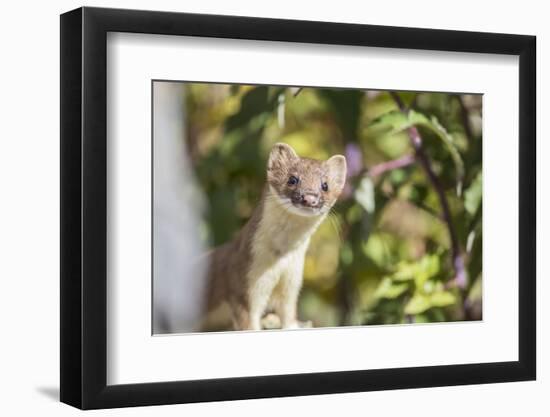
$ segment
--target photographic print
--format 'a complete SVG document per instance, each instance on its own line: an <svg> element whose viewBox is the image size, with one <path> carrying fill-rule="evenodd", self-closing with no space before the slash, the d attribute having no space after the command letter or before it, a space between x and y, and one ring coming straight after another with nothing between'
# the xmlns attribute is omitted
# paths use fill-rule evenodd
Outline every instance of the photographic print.
<svg viewBox="0 0 550 417"><path fill-rule="evenodd" d="M243 330L264 330L482 320L482 95L466 94L183 82L153 81L153 334Z"/></svg>
<svg viewBox="0 0 550 417"><path fill-rule="evenodd" d="M61 15L61 116L60 401L82 409L91 409L522 381L536 379L536 40L534 36L230 16L82 7Z"/></svg>

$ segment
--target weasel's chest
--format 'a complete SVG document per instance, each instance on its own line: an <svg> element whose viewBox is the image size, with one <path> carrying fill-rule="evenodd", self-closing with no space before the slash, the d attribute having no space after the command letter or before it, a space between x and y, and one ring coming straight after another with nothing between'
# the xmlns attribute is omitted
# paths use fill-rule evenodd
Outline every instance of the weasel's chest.
<svg viewBox="0 0 550 417"><path fill-rule="evenodd" d="M256 279L263 277L268 278L267 282L273 282L272 279L278 279L288 271L296 269L296 267L303 264L306 251L309 244L309 237L299 239L295 239L291 236L283 234L283 230L279 229L277 234L270 234L267 233L256 236L252 250L252 257L249 272L249 278Z"/></svg>
<svg viewBox="0 0 550 417"><path fill-rule="evenodd" d="M263 215L258 225L252 243L252 255L255 263L260 263L267 267L290 262L305 255L311 237L322 220L322 218L303 218L291 215L282 211L277 206L267 205L264 210Z"/></svg>
<svg viewBox="0 0 550 417"><path fill-rule="evenodd" d="M282 257L293 252L302 252L308 245L311 236L317 228L319 222L311 219L303 219L282 215L276 211L272 211L266 210L259 224L253 240L253 252L261 252L268 257Z"/></svg>
<svg viewBox="0 0 550 417"><path fill-rule="evenodd" d="M298 216L288 212L272 198L265 200L261 217L257 225L251 244L252 270L261 273L281 269L286 269L297 263L302 263L311 237L323 219L323 216L313 217Z"/></svg>

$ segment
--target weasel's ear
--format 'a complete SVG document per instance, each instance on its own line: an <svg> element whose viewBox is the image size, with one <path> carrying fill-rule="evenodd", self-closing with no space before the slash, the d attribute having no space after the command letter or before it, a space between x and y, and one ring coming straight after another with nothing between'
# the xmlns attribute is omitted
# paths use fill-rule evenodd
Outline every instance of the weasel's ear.
<svg viewBox="0 0 550 417"><path fill-rule="evenodd" d="M286 171L286 168L299 158L293 148L286 144L282 143L276 143L273 147L269 155L267 168L269 173L270 171L273 175L277 175L281 170Z"/></svg>
<svg viewBox="0 0 550 417"><path fill-rule="evenodd" d="M343 189L346 179L347 167L346 158L342 155L335 155L330 158L326 161L327 167L328 165L331 180L334 186L339 190Z"/></svg>

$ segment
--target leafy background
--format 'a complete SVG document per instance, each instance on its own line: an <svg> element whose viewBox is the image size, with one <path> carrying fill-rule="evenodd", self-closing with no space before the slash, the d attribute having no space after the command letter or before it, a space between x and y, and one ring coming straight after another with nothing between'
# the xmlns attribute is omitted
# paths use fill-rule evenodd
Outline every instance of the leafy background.
<svg viewBox="0 0 550 417"><path fill-rule="evenodd" d="M299 318L313 322L313 327L348 325L432 322L481 319L482 243L482 99L480 95L380 91L188 83L185 89L187 145L198 180L207 196L208 206L201 228L204 241L211 246L217 246L232 238L248 219L257 203L265 180L266 157L275 142L287 142L302 156L325 159L334 154L346 154L349 173L346 187L332 214L313 237L305 262L304 283L299 302Z"/></svg>

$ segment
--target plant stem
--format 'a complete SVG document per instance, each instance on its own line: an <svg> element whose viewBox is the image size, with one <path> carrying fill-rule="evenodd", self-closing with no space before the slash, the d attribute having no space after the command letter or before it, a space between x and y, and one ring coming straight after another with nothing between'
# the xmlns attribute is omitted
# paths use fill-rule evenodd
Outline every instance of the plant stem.
<svg viewBox="0 0 550 417"><path fill-rule="evenodd" d="M368 169L368 174L372 177L376 177L383 174L388 171L408 166L412 164L416 161L415 155L405 155L405 156L392 160L380 163L373 166Z"/></svg>
<svg viewBox="0 0 550 417"><path fill-rule="evenodd" d="M471 143L473 139L473 134L469 118L469 111L464 102L464 101L460 95L457 94L453 96L456 97L460 107L461 116L466 137L469 143Z"/></svg>
<svg viewBox="0 0 550 417"><path fill-rule="evenodd" d="M439 180L432 167L429 159L422 146L422 139L416 127L413 126L407 129L411 144L416 154L416 158L424 170L428 178L435 190L437 194L442 211L443 219L446 223L451 243L451 247L453 266L455 272L455 276L452 282L462 289L466 288L466 274L464 262L460 249L457 236L453 224L449 204L442 185ZM408 110L404 103L396 92L390 92L390 94L403 114L408 115Z"/></svg>

